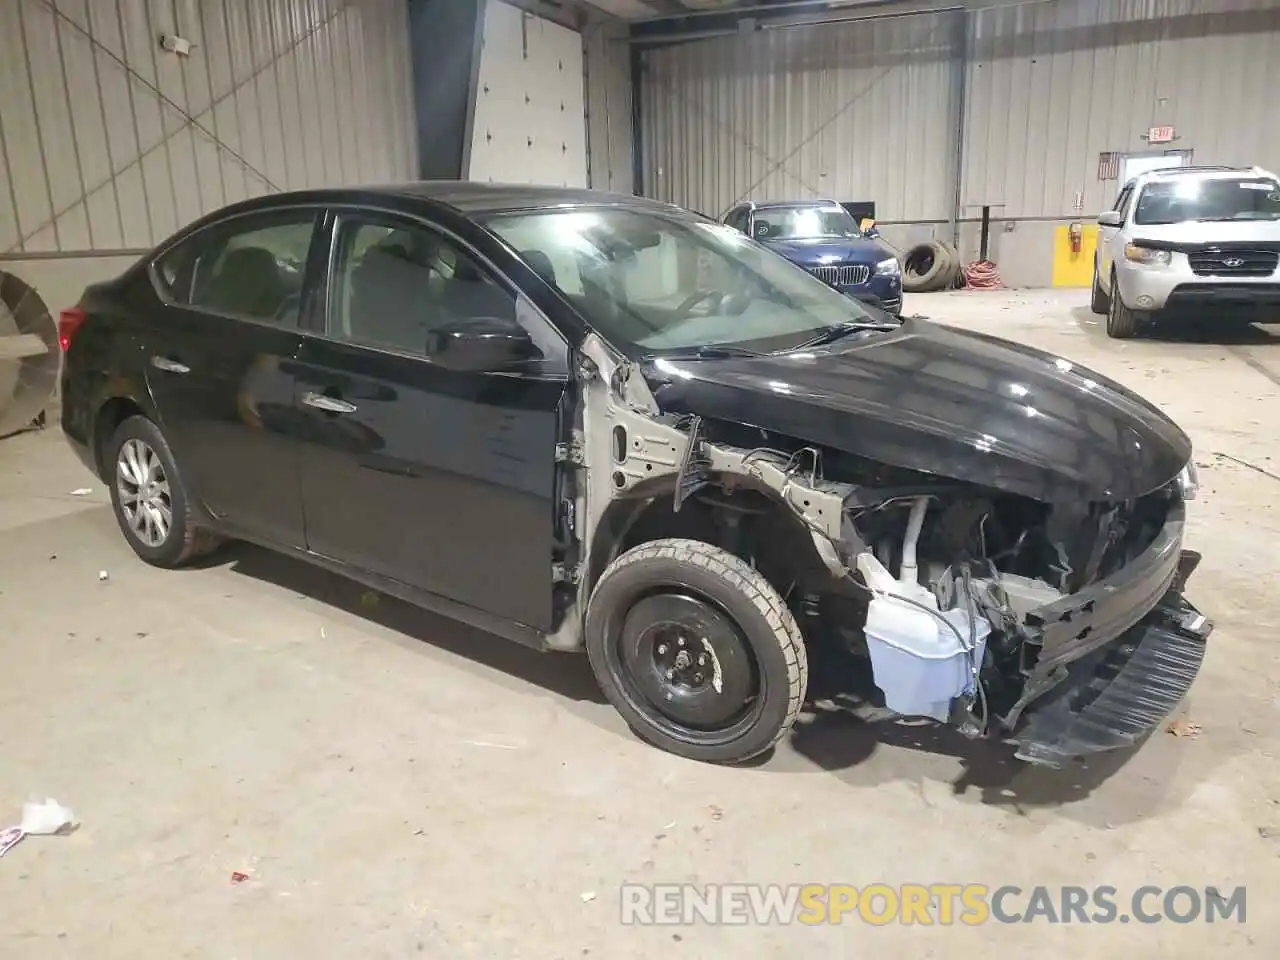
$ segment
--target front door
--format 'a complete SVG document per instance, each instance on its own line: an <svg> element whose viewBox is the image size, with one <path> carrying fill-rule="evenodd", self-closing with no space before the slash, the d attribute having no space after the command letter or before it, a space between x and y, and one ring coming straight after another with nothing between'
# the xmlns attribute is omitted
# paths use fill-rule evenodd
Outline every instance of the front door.
<svg viewBox="0 0 1280 960"><path fill-rule="evenodd" d="M568 350L562 338L472 253L426 224L375 214L340 215L334 228L325 335L308 338L299 356L298 398L310 425L301 469L308 544L311 551L535 628L549 629L552 617L552 551L556 520L556 448L568 382ZM434 362L427 348L433 328L474 318L520 321L537 345L538 356L516 371L459 371Z"/></svg>
<svg viewBox="0 0 1280 960"><path fill-rule="evenodd" d="M1116 255L1116 246L1121 236L1134 188L1132 184L1126 184L1115 201L1112 210L1119 214L1119 224L1115 226L1099 224L1096 252L1098 277L1103 289L1109 289L1112 264Z"/></svg>
<svg viewBox="0 0 1280 960"><path fill-rule="evenodd" d="M300 317L303 290L318 211L306 209L247 215L201 231L166 253L156 265L166 297L156 323L143 335L148 382L165 435L187 487L208 511L233 530L277 544L301 548L305 541L297 467L299 451L291 362L301 346Z"/></svg>

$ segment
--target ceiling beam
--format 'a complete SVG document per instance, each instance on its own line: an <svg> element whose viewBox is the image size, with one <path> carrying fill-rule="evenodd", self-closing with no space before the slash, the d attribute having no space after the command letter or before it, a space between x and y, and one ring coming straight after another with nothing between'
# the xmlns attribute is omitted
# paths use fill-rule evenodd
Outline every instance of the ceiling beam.
<svg viewBox="0 0 1280 960"><path fill-rule="evenodd" d="M678 17L687 16L691 10L680 0L640 0L644 5L654 11L654 17L645 19L646 21L660 19L668 17Z"/></svg>
<svg viewBox="0 0 1280 960"><path fill-rule="evenodd" d="M1060 0L779 0L773 3L750 2L743 5L718 11L698 10L679 16L663 16L632 22L628 42L642 46L661 45L727 36L759 30L794 28L925 15L956 11L970 12L979 9L1056 3Z"/></svg>

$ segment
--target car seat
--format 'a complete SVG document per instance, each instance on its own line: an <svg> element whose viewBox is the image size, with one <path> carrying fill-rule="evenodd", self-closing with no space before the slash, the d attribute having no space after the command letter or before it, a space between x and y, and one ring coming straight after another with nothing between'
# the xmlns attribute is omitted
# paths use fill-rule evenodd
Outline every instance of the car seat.
<svg viewBox="0 0 1280 960"><path fill-rule="evenodd" d="M440 285L440 304L452 319L465 320L476 318L514 318L514 299L504 290L483 274L471 260L463 255L459 255L454 263L453 275Z"/></svg>
<svg viewBox="0 0 1280 960"><path fill-rule="evenodd" d="M545 252L533 249L519 251L521 258L543 279L552 286L556 286L556 275L553 263L550 258Z"/></svg>
<svg viewBox="0 0 1280 960"><path fill-rule="evenodd" d="M414 352L422 352L426 347L427 318L433 313L428 298L431 269L411 255L408 243L389 238L367 249L351 274L350 293L347 309L348 333L355 339Z"/></svg>
<svg viewBox="0 0 1280 960"><path fill-rule="evenodd" d="M273 319L285 301L287 292L275 256L267 249L255 247L243 247L228 251L199 299L199 305L238 315L262 319Z"/></svg>

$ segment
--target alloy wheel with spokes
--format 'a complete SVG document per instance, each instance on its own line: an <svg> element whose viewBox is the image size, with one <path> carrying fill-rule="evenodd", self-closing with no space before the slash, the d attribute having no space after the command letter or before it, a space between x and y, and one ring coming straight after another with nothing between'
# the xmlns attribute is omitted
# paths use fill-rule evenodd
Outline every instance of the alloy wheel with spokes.
<svg viewBox="0 0 1280 960"><path fill-rule="evenodd" d="M168 476L157 452L141 438L129 438L119 448L116 465L116 481L120 507L130 531L143 544L152 548L162 547L169 538L173 525L173 499Z"/></svg>

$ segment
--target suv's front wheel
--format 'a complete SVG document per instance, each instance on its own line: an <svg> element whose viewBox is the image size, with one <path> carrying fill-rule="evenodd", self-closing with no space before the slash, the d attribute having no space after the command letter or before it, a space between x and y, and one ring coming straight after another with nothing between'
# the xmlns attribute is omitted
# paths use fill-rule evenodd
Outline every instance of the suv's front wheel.
<svg viewBox="0 0 1280 960"><path fill-rule="evenodd" d="M586 647L594 673L609 700L641 739L688 759L724 763L743 762L769 749L787 733L798 715L807 684L807 656L800 630L783 600L763 576L738 557L707 543L683 539L664 539L642 544L621 555L604 571L591 596L586 617Z"/></svg>
<svg viewBox="0 0 1280 960"><path fill-rule="evenodd" d="M1110 300L1108 296L1101 288L1098 270L1096 265L1093 274L1090 309L1094 314L1104 316L1109 313L1110 305Z"/></svg>
<svg viewBox="0 0 1280 960"><path fill-rule="evenodd" d="M1108 336L1115 339L1128 339L1136 336L1139 330L1140 320L1139 315L1125 305L1113 271L1106 323L1106 331Z"/></svg>

